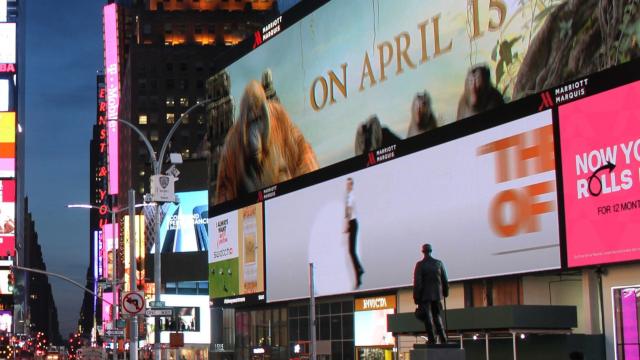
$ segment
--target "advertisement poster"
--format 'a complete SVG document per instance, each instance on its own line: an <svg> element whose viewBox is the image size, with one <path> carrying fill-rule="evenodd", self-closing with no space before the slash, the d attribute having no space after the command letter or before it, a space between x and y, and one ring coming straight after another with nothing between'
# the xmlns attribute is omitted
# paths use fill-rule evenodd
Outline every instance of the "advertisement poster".
<svg viewBox="0 0 640 360"><path fill-rule="evenodd" d="M395 314L396 302L395 294L394 295L384 296L365 298L356 298L355 303L354 322L355 346L393 346L395 343L395 339L392 333L387 331L387 315Z"/></svg>
<svg viewBox="0 0 640 360"><path fill-rule="evenodd" d="M421 247L425 242L433 245L433 256L444 261L450 280L460 280L560 268L560 258L552 111L547 110L498 126L290 193L268 199L265 203L267 302L308 297L308 263L314 263L316 292L318 296L401 287L412 285L414 264L422 258Z"/></svg>
<svg viewBox="0 0 640 360"><path fill-rule="evenodd" d="M15 212L16 190L16 184L15 180L0 180L0 256L7 256L15 254Z"/></svg>
<svg viewBox="0 0 640 360"><path fill-rule="evenodd" d="M11 112L0 112L0 177L2 178L15 177L15 126L16 128L15 119L15 113Z"/></svg>
<svg viewBox="0 0 640 360"><path fill-rule="evenodd" d="M640 223L637 219L640 213L640 110L637 105L640 94L640 80L630 84L597 94L559 107L559 119L567 249L567 266L572 267L627 261L640 259L640 245L637 240L640 235Z"/></svg>
<svg viewBox="0 0 640 360"><path fill-rule="evenodd" d="M206 190L201 191L183 192L175 193L179 199L179 203L167 203L163 204L162 209L164 215L161 222L160 228L162 253L188 252L207 251L208 247L208 194ZM154 253L155 249L150 252Z"/></svg>
<svg viewBox="0 0 640 360"><path fill-rule="evenodd" d="M209 305L209 297L205 295L176 295L162 294L161 299L166 306L174 309L175 318L161 318L161 342L168 345L170 333L178 331L184 333L184 344L209 344L211 340L211 319ZM154 317L146 317L147 334L153 334L154 330ZM149 343L154 343L154 337L150 336Z"/></svg>
<svg viewBox="0 0 640 360"><path fill-rule="evenodd" d="M209 226L212 234L209 255L209 290L211 299L223 299L225 304L242 303L249 301L247 295L254 295L259 300L265 300L263 295L265 289L264 278L264 237L263 204L259 203L210 219Z"/></svg>
<svg viewBox="0 0 640 360"><path fill-rule="evenodd" d="M532 0L400 1L333 0L294 24L288 24L286 14L267 25L269 31L256 34L253 50L222 69L213 79L216 98L208 120L217 135L213 147L210 168L214 204L218 204L398 141L498 107L502 104L629 60L638 53L638 42L633 40L638 13L622 18L624 3L612 5L607 19L593 20L603 15L598 6L563 0L537 1Z"/></svg>

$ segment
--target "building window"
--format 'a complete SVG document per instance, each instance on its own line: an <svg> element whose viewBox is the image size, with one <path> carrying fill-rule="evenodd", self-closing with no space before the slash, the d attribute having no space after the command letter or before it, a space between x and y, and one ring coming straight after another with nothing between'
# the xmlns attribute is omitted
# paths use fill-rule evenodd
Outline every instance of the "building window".
<svg viewBox="0 0 640 360"><path fill-rule="evenodd" d="M150 136L150 140L153 141L158 141L159 139L159 135L157 130L152 130Z"/></svg>
<svg viewBox="0 0 640 360"><path fill-rule="evenodd" d="M203 25L197 24L194 29L195 34L202 34L203 31L202 26Z"/></svg>
<svg viewBox="0 0 640 360"><path fill-rule="evenodd" d="M149 24L144 24L143 27L143 34L147 35L151 34L151 25Z"/></svg>
<svg viewBox="0 0 640 360"><path fill-rule="evenodd" d="M166 88L169 89L174 89L175 87L175 81L172 79L167 79L166 82Z"/></svg>
<svg viewBox="0 0 640 360"><path fill-rule="evenodd" d="M187 115L186 114L183 118L182 123L184 124L188 124L189 122L189 116Z"/></svg>
<svg viewBox="0 0 640 360"><path fill-rule="evenodd" d="M174 124L175 122L175 114L171 113L167 113L166 116L166 123L169 124Z"/></svg>
<svg viewBox="0 0 640 360"><path fill-rule="evenodd" d="M170 24L165 24L164 27L165 34L171 34L173 32L172 25L172 24L168 23Z"/></svg>
<svg viewBox="0 0 640 360"><path fill-rule="evenodd" d="M169 107L173 107L175 105L175 101L173 97L167 97L166 100L166 106Z"/></svg>
<svg viewBox="0 0 640 360"><path fill-rule="evenodd" d="M167 71L173 71L173 64L171 63L167 63L166 66Z"/></svg>
<svg viewBox="0 0 640 360"><path fill-rule="evenodd" d="M188 86L188 81L186 79L183 79L179 80L179 89L182 90L187 90Z"/></svg>
<svg viewBox="0 0 640 360"><path fill-rule="evenodd" d="M140 125L146 125L148 122L148 118L146 114L141 114L140 116L139 114L138 123Z"/></svg>
<svg viewBox="0 0 640 360"><path fill-rule="evenodd" d="M180 106L186 107L189 106L189 102L188 98L184 97L179 98Z"/></svg>

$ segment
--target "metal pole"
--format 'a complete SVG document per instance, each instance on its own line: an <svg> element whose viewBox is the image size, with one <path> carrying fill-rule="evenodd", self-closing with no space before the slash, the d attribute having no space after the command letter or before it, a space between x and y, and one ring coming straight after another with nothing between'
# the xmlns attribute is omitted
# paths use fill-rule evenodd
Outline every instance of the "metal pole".
<svg viewBox="0 0 640 360"><path fill-rule="evenodd" d="M485 346L486 360L488 360L490 359L489 348L489 335L487 331L485 334Z"/></svg>
<svg viewBox="0 0 640 360"><path fill-rule="evenodd" d="M160 203L156 203L155 216L155 242L154 265L154 280L155 294L154 298L156 302L161 301L160 295L161 291L161 258L160 235ZM155 316L154 321L155 326L154 337L155 360L161 360L161 351L160 318ZM156 169L159 167L155 166L153 167Z"/></svg>
<svg viewBox="0 0 640 360"><path fill-rule="evenodd" d="M111 306L112 308L112 329L116 329L117 313L118 298L117 293L117 244L117 239L115 223L116 219L116 213L113 207L115 202L113 194L111 197L111 207L110 211L111 215L112 239L113 244L112 245L112 287L113 301ZM117 360L118 356L117 351L118 340L117 335L113 335L113 351L112 356L114 360Z"/></svg>
<svg viewBox="0 0 640 360"><path fill-rule="evenodd" d="M137 291L136 280L137 275L136 258L136 243L135 220L135 189L130 189L128 194L129 224L129 262L130 260L129 273L130 291ZM132 315L130 323L130 329L129 360L137 360L138 356L138 328L137 315Z"/></svg>
<svg viewBox="0 0 640 360"><path fill-rule="evenodd" d="M310 332L311 360L317 360L316 341L316 319L315 310L316 306L315 301L314 276L314 267L313 263L309 263L309 275L310 297Z"/></svg>

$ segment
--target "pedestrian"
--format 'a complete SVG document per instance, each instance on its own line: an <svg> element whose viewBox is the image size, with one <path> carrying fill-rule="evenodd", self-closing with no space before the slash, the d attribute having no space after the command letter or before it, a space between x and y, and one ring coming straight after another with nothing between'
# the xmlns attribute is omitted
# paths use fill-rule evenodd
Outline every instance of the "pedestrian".
<svg viewBox="0 0 640 360"><path fill-rule="evenodd" d="M353 178L348 177L346 187L347 191L345 199L345 227L344 232L348 233L349 241L349 252L354 269L356 284L355 288L358 289L362 284L362 277L364 270L360 262L357 252L358 220L357 219L356 202L355 197L353 192L354 182Z"/></svg>
<svg viewBox="0 0 640 360"><path fill-rule="evenodd" d="M434 325L439 337L439 342L443 344L447 343L447 338L441 315L443 311L441 301L443 298L448 297L448 291L449 289L447 275L443 263L439 260L431 257L432 247L429 243L422 246L423 259L416 263L414 274L414 283L413 292L414 302L418 307L417 313L424 313L424 322L429 344L436 344L436 338L434 332Z"/></svg>

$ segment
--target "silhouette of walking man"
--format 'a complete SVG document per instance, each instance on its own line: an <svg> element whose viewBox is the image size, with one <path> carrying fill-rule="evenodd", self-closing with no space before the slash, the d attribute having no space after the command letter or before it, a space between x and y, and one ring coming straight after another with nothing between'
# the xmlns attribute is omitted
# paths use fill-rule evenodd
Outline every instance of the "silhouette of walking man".
<svg viewBox="0 0 640 360"><path fill-rule="evenodd" d="M441 299L448 296L449 287L446 272L443 263L439 260L431 257L432 248L430 244L423 244L422 249L424 257L421 261L417 262L414 271L414 286L413 291L414 303L425 313L424 322L429 344L435 344L436 340L434 332L434 325L435 327L441 344L447 343L447 339L441 316L443 310L442 308Z"/></svg>

